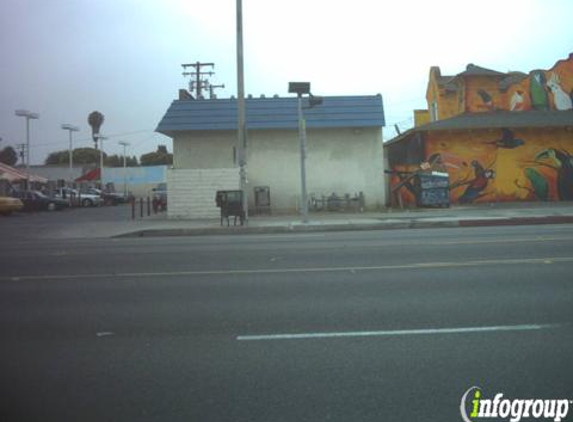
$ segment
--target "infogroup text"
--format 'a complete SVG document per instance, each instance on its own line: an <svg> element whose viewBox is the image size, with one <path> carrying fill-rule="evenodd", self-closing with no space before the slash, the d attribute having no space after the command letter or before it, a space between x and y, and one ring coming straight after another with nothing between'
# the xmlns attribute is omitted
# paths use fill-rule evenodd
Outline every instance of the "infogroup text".
<svg viewBox="0 0 573 422"><path fill-rule="evenodd" d="M573 401L568 399L510 399L504 398L504 393L498 393L494 395L493 399L487 399L482 396L482 391L478 386L473 386L463 394L460 405L460 412L464 422L470 422L475 421L480 418L498 418L505 419L509 418L510 422L518 422L523 418L547 419L556 422L561 421L568 416L569 409Z"/></svg>

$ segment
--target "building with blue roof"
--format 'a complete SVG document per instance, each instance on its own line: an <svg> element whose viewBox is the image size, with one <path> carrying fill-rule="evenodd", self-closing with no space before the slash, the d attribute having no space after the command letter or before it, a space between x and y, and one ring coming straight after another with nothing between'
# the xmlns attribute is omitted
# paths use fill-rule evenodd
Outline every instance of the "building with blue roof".
<svg viewBox="0 0 573 422"><path fill-rule="evenodd" d="M307 187L309 194L316 197L363 193L367 208L371 209L383 206L385 202L382 131L385 121L381 94L358 96L326 96L320 106L304 109L307 131ZM219 214L214 199L216 190L239 189L239 172L237 146L237 99L196 99L184 98L172 102L155 131L173 138L174 164L167 174L169 197L168 213L170 217L214 217ZM296 211L300 205L300 160L297 97L274 97L246 98L246 120L248 144L248 176L250 208L254 206L254 189L258 187L270 187L271 210L276 213Z"/></svg>

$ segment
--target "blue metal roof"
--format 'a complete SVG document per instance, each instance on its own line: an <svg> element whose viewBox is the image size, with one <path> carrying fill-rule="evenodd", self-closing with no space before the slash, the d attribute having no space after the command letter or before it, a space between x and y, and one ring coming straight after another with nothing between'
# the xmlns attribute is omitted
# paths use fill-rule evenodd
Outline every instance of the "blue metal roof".
<svg viewBox="0 0 573 422"><path fill-rule="evenodd" d="M171 136L176 132L187 131L237 130L237 99L207 99L205 100L174 100L157 127L155 131ZM381 94L371 96L335 96L325 97L322 104L313 108L304 110L308 128L374 127L381 127L385 125L383 106ZM279 98L246 98L246 117L247 129L296 129L298 125L297 97ZM303 106L308 105L308 99L303 99Z"/></svg>

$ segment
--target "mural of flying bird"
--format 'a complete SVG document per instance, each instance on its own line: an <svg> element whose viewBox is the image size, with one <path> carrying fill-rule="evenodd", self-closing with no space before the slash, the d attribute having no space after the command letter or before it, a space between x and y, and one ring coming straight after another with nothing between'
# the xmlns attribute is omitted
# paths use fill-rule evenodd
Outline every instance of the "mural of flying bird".
<svg viewBox="0 0 573 422"><path fill-rule="evenodd" d="M476 160L472 160L471 165L474 169L475 178L468 182L468 186L458 200L460 204L464 204L471 203L478 199L481 196L483 196L482 192L486 189L490 180L495 178L495 171L491 169L486 169Z"/></svg>
<svg viewBox="0 0 573 422"><path fill-rule="evenodd" d="M487 144L494 145L500 148L511 149L516 148L525 144L525 142L521 139L516 139L514 133L509 129L504 128L502 131L502 138L495 141L487 142Z"/></svg>

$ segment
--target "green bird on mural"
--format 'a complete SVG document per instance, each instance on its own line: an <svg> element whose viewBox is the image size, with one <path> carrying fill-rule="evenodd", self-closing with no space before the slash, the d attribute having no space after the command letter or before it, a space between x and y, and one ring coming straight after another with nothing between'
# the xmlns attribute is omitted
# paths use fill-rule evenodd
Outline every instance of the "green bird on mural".
<svg viewBox="0 0 573 422"><path fill-rule="evenodd" d="M530 96L531 100L532 108L536 110L549 110L549 98L546 86L547 80L544 72L540 70L536 70L531 73L530 82Z"/></svg>
<svg viewBox="0 0 573 422"><path fill-rule="evenodd" d="M564 150L558 150L553 148L549 148L542 151L535 156L535 161L542 165L544 160L548 161L552 164L545 163L545 165L554 169L557 173L557 192L560 200L573 200L573 156Z"/></svg>
<svg viewBox="0 0 573 422"><path fill-rule="evenodd" d="M533 192L538 199L544 201L548 201L549 191L549 186L547 180L536 170L532 168L525 168L525 174L532 186Z"/></svg>

